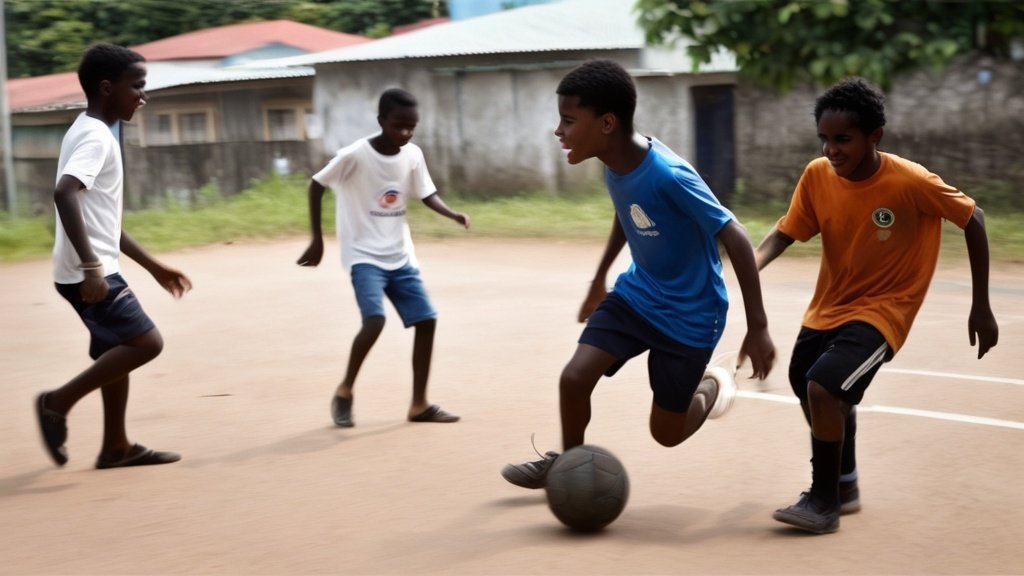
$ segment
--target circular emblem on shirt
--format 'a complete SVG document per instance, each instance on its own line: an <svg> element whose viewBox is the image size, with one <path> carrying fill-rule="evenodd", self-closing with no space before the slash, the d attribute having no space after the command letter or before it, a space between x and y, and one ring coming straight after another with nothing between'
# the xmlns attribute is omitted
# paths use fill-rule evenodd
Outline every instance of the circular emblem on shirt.
<svg viewBox="0 0 1024 576"><path fill-rule="evenodd" d="M879 228L889 228L894 224L895 216L891 209L885 208L876 208L872 214L872 220Z"/></svg>
<svg viewBox="0 0 1024 576"><path fill-rule="evenodd" d="M386 189L380 196L378 199L378 203L381 208L390 209L401 207L401 195L399 191L394 189Z"/></svg>

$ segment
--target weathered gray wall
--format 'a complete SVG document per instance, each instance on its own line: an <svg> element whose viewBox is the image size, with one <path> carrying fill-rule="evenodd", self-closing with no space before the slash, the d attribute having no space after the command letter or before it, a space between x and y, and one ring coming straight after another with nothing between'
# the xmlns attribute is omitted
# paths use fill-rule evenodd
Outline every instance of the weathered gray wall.
<svg viewBox="0 0 1024 576"><path fill-rule="evenodd" d="M414 93L419 100L420 122L414 141L423 148L438 188L487 197L532 191L554 193L593 189L600 186L601 164L591 160L580 166L569 166L553 132L558 122L556 87L562 76L575 65L590 57L614 58L628 68L638 67L638 51L586 54L547 54L538 62L535 55L461 58L338 64L318 66L314 94L314 109L324 125L324 149L330 152L377 131L376 104L381 91L398 85ZM693 136L692 102L689 90L697 77L689 75L648 76L637 78L639 100L636 122L641 130L653 134L685 156L692 154ZM707 77L707 82L723 79Z"/></svg>
<svg viewBox="0 0 1024 576"><path fill-rule="evenodd" d="M887 92L887 124L880 148L919 163L979 200L996 206L1024 209L1024 163L1021 152L1024 148L1024 75L1020 64L1007 61L993 61L977 56L965 56L941 71L927 70L898 78ZM738 172L747 197L788 199L806 163L820 154L813 116L814 101L820 90L804 88L782 95L741 82L737 95L736 111ZM991 83L980 84L977 73L983 68L992 71Z"/></svg>
<svg viewBox="0 0 1024 576"><path fill-rule="evenodd" d="M167 200L183 202L196 200L196 193L205 186L214 184L224 196L236 194L249 187L254 180L264 179L273 172L274 158L279 154L289 159L292 171L310 173L313 165L310 152L312 147L309 142L281 141L277 142L224 142L183 146L159 146L147 147L127 146L125 152L125 207L132 210L164 205Z"/></svg>

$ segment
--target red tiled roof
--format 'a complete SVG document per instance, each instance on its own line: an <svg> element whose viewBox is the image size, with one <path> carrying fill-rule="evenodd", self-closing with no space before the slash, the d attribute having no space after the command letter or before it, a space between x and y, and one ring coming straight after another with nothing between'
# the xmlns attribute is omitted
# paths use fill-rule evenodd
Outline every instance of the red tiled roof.
<svg viewBox="0 0 1024 576"><path fill-rule="evenodd" d="M222 58L275 43L285 44L309 52L317 52L367 42L372 39L361 36L337 32L288 20L274 20L230 25L199 30L131 47L151 61L212 58Z"/></svg>
<svg viewBox="0 0 1024 576"><path fill-rule="evenodd" d="M15 111L20 109L71 103L84 101L85 97L78 80L77 72L62 73L36 77L8 79L7 84L10 110Z"/></svg>

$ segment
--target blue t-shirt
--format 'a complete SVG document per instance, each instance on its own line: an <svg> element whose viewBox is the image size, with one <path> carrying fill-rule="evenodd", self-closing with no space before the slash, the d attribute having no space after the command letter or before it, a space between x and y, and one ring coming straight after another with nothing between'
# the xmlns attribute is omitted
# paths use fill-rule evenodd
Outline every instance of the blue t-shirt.
<svg viewBox="0 0 1024 576"><path fill-rule="evenodd" d="M653 137L647 155L640 165L629 173L621 175L605 168L605 180L619 220L628 242L633 261L628 270L619 276L613 288L636 312L669 337L686 345L701 348L713 348L719 340L725 325L728 301L716 236L734 216L717 199L692 166Z"/></svg>

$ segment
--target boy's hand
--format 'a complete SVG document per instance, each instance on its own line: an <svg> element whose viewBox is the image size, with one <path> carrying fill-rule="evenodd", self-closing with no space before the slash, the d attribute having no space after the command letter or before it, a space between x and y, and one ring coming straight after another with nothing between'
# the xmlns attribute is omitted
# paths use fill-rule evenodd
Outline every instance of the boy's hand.
<svg viewBox="0 0 1024 576"><path fill-rule="evenodd" d="M468 215L464 213L455 213L452 217L452 219L461 224L466 230L470 229L470 219Z"/></svg>
<svg viewBox="0 0 1024 576"><path fill-rule="evenodd" d="M313 240L304 252L301 257L297 260L297 264L301 266L312 267L316 267L321 261L323 253L323 245L322 241Z"/></svg>
<svg viewBox="0 0 1024 576"><path fill-rule="evenodd" d="M175 298L180 298L187 292L191 290L192 286L191 282L181 271L169 268L163 267L152 274L157 282Z"/></svg>
<svg viewBox="0 0 1024 576"><path fill-rule="evenodd" d="M87 304L93 304L101 301L106 297L109 290L109 286L104 277L100 269L95 271L87 271L84 279L80 287L80 294L83 302Z"/></svg>
<svg viewBox="0 0 1024 576"><path fill-rule="evenodd" d="M974 347L977 341L978 349L978 359L981 359L992 347L996 346L998 339L998 327L993 314L990 308L986 307L981 311L972 306L969 316L968 325L970 345Z"/></svg>
<svg viewBox="0 0 1024 576"><path fill-rule="evenodd" d="M748 330L740 349L737 360L737 365L742 365L747 358L751 359L752 369L751 377L762 381L767 377L773 367L776 355L776 350L766 328L765 329Z"/></svg>
<svg viewBox="0 0 1024 576"><path fill-rule="evenodd" d="M594 280L591 284L588 292L578 314L578 322L582 323L585 322L602 301L607 297L607 291L603 281Z"/></svg>

